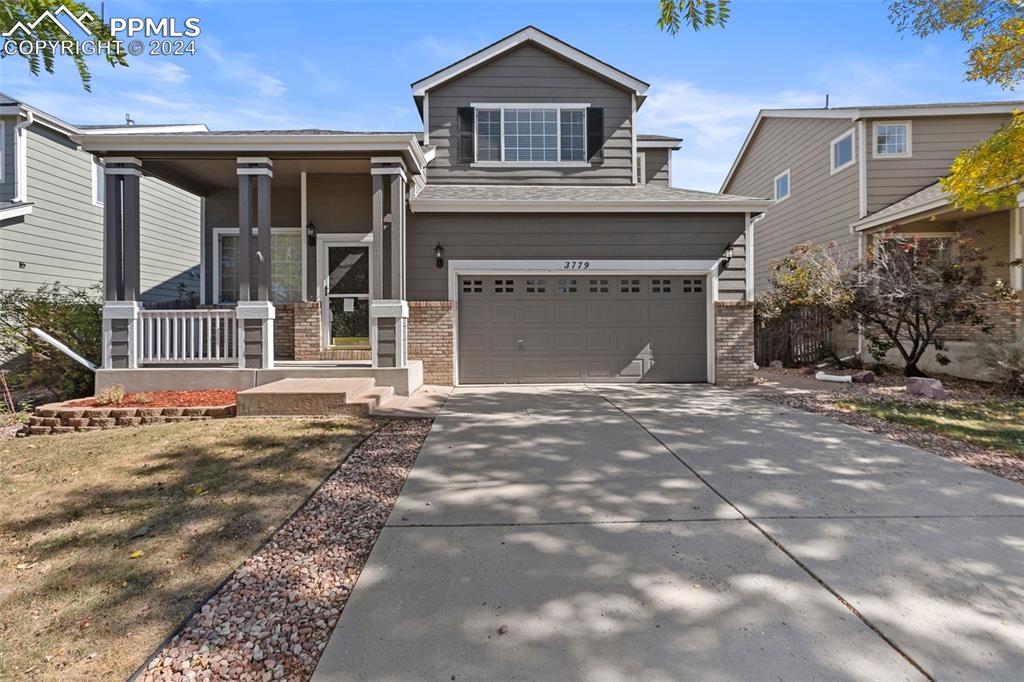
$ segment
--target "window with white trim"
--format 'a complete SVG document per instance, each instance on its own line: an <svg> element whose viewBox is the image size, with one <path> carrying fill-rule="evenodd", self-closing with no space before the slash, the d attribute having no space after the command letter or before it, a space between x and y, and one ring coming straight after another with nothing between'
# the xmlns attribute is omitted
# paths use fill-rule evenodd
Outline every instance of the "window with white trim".
<svg viewBox="0 0 1024 682"><path fill-rule="evenodd" d="M286 303L302 300L302 252L305 242L301 230L288 228L273 228L271 243L271 295L274 303ZM218 231L215 245L218 268L218 285L219 303L234 303L237 299L239 283L239 238L237 230ZM250 268L250 290L255 297L258 281L258 261L255 234L254 230Z"/></svg>
<svg viewBox="0 0 1024 682"><path fill-rule="evenodd" d="M646 175L646 154L638 151L636 159L636 164L637 184L647 184Z"/></svg>
<svg viewBox="0 0 1024 682"><path fill-rule="evenodd" d="M5 176L6 158L6 124L4 121L0 121L0 181L3 181ZM17 163L16 158L14 163Z"/></svg>
<svg viewBox="0 0 1024 682"><path fill-rule="evenodd" d="M96 206L103 206L105 193L105 179L104 164L102 160L92 156L92 203Z"/></svg>
<svg viewBox="0 0 1024 682"><path fill-rule="evenodd" d="M854 139L854 131L851 130L832 141L831 146L831 173L834 174L854 164L856 160L855 144Z"/></svg>
<svg viewBox="0 0 1024 682"><path fill-rule="evenodd" d="M911 156L911 124L908 120L904 122L877 122L873 124L873 156L880 158L890 157L895 158Z"/></svg>
<svg viewBox="0 0 1024 682"><path fill-rule="evenodd" d="M586 159L586 106L577 107L480 107L476 109L476 162L541 163L575 162L584 163Z"/></svg>
<svg viewBox="0 0 1024 682"><path fill-rule="evenodd" d="M790 170L788 169L774 178L773 184L774 190L774 197L775 201L781 201L789 197L791 192L790 177Z"/></svg>

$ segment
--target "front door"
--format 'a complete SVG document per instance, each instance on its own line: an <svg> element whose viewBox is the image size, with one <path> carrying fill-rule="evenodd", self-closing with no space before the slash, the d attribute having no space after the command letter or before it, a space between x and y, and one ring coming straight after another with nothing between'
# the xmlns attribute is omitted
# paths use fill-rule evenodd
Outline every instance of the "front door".
<svg viewBox="0 0 1024 682"><path fill-rule="evenodd" d="M321 302L324 345L328 348L345 349L370 349L369 302L370 298L369 245L357 244L335 244L328 242L322 244L318 255L320 278L320 298Z"/></svg>

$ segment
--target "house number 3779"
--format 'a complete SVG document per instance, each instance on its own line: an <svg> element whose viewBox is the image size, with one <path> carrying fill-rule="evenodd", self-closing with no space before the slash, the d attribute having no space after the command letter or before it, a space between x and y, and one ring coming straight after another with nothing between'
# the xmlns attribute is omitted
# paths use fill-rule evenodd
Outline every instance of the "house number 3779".
<svg viewBox="0 0 1024 682"><path fill-rule="evenodd" d="M572 260L566 261L564 263L563 269L569 270L573 270L588 269L590 266L590 261L585 261Z"/></svg>

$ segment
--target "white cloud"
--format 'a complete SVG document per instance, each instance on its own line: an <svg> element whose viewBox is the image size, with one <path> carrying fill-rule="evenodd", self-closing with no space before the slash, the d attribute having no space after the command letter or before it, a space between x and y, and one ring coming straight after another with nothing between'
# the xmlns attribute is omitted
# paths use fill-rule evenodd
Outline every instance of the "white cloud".
<svg viewBox="0 0 1024 682"><path fill-rule="evenodd" d="M222 76L229 80L233 85L244 85L254 88L259 94L269 97L277 97L283 94L287 89L283 81L256 66L255 62L256 58L252 55L241 53L231 53L223 51L211 41L207 41L203 47L203 53L207 56L218 66Z"/></svg>
<svg viewBox="0 0 1024 682"><path fill-rule="evenodd" d="M180 85L186 82L190 76L189 72L180 65L166 61L158 61L152 60L139 60L130 62L129 69L136 74L140 74L158 82L164 84Z"/></svg>

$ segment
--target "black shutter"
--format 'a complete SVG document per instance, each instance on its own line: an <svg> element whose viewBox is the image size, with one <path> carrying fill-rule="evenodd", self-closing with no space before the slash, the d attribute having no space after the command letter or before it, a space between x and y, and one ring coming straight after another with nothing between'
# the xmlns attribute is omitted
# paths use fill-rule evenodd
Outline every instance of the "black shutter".
<svg viewBox="0 0 1024 682"><path fill-rule="evenodd" d="M458 117L458 161L461 163L471 163L475 160L474 137L474 109L471 107L459 107L457 111Z"/></svg>
<svg viewBox="0 0 1024 682"><path fill-rule="evenodd" d="M587 109L586 117L587 123L587 158L591 161L598 161L603 160L604 126L603 113L603 108L596 108L592 107Z"/></svg>

